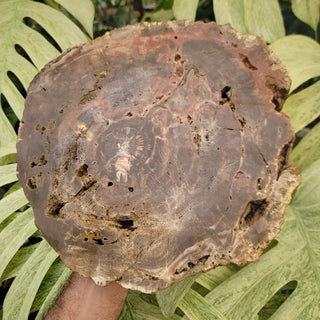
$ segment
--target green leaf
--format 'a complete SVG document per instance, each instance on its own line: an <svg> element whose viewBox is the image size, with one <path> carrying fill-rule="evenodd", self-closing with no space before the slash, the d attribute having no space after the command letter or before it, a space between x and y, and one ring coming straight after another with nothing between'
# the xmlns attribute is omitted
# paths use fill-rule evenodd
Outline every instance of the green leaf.
<svg viewBox="0 0 320 320"><path fill-rule="evenodd" d="M286 301L296 288L297 286L297 282L295 281L291 281L281 288L278 291L265 305L260 311L259 311L257 320L269 320L276 310Z"/></svg>
<svg viewBox="0 0 320 320"><path fill-rule="evenodd" d="M48 270L57 257L58 255L49 245L45 240L42 240L37 248L25 264L13 282L5 298L3 306L3 320L13 320L11 319L27 320L31 306L40 285Z"/></svg>
<svg viewBox="0 0 320 320"><path fill-rule="evenodd" d="M156 6L155 4L154 12L162 9L165 10L171 10L173 5L173 1L175 0L159 0L157 1L156 2Z"/></svg>
<svg viewBox="0 0 320 320"><path fill-rule="evenodd" d="M189 1L181 0L174 0L173 7L172 6L173 13L176 19L179 20L186 20L184 19L191 20L195 20L197 7L198 3L198 0L187 0Z"/></svg>
<svg viewBox="0 0 320 320"><path fill-rule="evenodd" d="M124 306L122 310L122 312L119 318L119 320L136 320L136 317L134 316L134 312L133 312L131 304L126 299Z"/></svg>
<svg viewBox="0 0 320 320"><path fill-rule="evenodd" d="M171 10L165 10L161 9L151 14L150 19L151 17L151 21L165 21L170 20L174 18L173 11Z"/></svg>
<svg viewBox="0 0 320 320"><path fill-rule="evenodd" d="M17 181L16 172L16 164L10 164L8 165L0 166L0 186L3 186L10 183Z"/></svg>
<svg viewBox="0 0 320 320"><path fill-rule="evenodd" d="M291 91L295 90L299 86L306 81L310 79L315 77L320 76L320 46L317 42L310 38L305 36L299 35L292 35L283 38L276 41L270 45L271 48L277 55L286 67L292 80Z"/></svg>
<svg viewBox="0 0 320 320"><path fill-rule="evenodd" d="M10 145L14 144L16 140L16 135L14 130L6 116L1 107L1 98L0 100L0 126L1 130L0 149L0 158L2 162L1 155L1 154L5 152L4 150ZM1 94L1 68L0 70L0 96ZM0 56L0 69L1 67L1 54Z"/></svg>
<svg viewBox="0 0 320 320"><path fill-rule="evenodd" d="M5 227L0 233L0 279L3 273L10 261L19 249L23 244L37 229L34 223L33 213L31 209L30 209L18 214L16 218Z"/></svg>
<svg viewBox="0 0 320 320"><path fill-rule="evenodd" d="M278 0L244 0L245 12L244 10L245 18L245 22L247 29L250 34L256 35L262 37L265 41L270 43L276 40L285 36L285 31L284 24Z"/></svg>
<svg viewBox="0 0 320 320"><path fill-rule="evenodd" d="M214 11L217 24L223 24L230 23L233 28L242 33L247 33L247 28L245 22L244 15L245 17L244 9L245 11L244 4L244 0L214 0L213 3Z"/></svg>
<svg viewBox="0 0 320 320"><path fill-rule="evenodd" d="M64 271L63 272L52 287L41 307L37 315L36 320L41 320L46 314L57 298L63 289L66 283L69 279L72 274L72 271L65 267Z"/></svg>
<svg viewBox="0 0 320 320"><path fill-rule="evenodd" d="M291 155L291 161L296 165L300 172L301 172L310 165L317 160L320 159L320 123L318 123L299 143L294 149Z"/></svg>
<svg viewBox="0 0 320 320"><path fill-rule="evenodd" d="M0 223L5 220L8 216L28 203L28 201L25 196L21 187L20 189L13 192L8 195L2 199L0 201Z"/></svg>
<svg viewBox="0 0 320 320"><path fill-rule="evenodd" d="M320 81L317 81L316 83L301 91L297 93L290 96L285 103L282 111L286 113L290 117L290 121L295 131L296 132L302 129L317 118L320 114Z"/></svg>
<svg viewBox="0 0 320 320"><path fill-rule="evenodd" d="M145 300L144 297L149 296L135 291L129 291L126 301L124 309L119 319L120 320L147 320L145 319L152 320L178 320L181 318L176 315L167 318L163 316L161 312L159 307Z"/></svg>
<svg viewBox="0 0 320 320"><path fill-rule="evenodd" d="M9 164L7 163L12 163L16 162L16 150L15 141L3 147L1 147L1 142L0 145L0 165ZM0 115L1 113L1 108L0 110ZM4 129L3 131L5 131L5 127ZM4 120L7 121L7 119ZM1 119L0 122L1 124ZM10 128L9 130L11 130ZM0 132L2 133L2 131ZM2 141L2 138L1 139Z"/></svg>
<svg viewBox="0 0 320 320"><path fill-rule="evenodd" d="M225 320L229 318L227 318L212 304L207 301L205 297L203 297L194 290L190 289L185 295L181 301L179 305L180 309L184 312L187 317L182 318L184 319L195 320L205 320L209 319L216 320Z"/></svg>
<svg viewBox="0 0 320 320"><path fill-rule="evenodd" d="M19 182L18 181L14 183L5 194L4 197L6 197L12 193L21 189L21 186ZM18 209L20 210L21 212L22 210L21 211L22 208L22 207Z"/></svg>
<svg viewBox="0 0 320 320"><path fill-rule="evenodd" d="M257 319L257 314L279 289L291 281L297 281L298 285L293 294L275 312L272 319L316 319L320 313L320 214L320 186L319 182L320 170L320 162L318 159L302 173L302 183L297 191L294 199L287 210L286 219L281 231L277 238L278 244L260 257L258 261L248 265L222 283L206 296L207 300L231 319Z"/></svg>
<svg viewBox="0 0 320 320"><path fill-rule="evenodd" d="M295 15L301 20L307 24L316 31L317 27L319 23L320 9L320 0L292 0L292 9Z"/></svg>
<svg viewBox="0 0 320 320"><path fill-rule="evenodd" d="M215 0L213 3L216 20L217 24L223 24L230 23L232 27L242 33L248 33L262 37L266 42L272 42L284 36L285 36L285 29L279 5L277 0Z"/></svg>
<svg viewBox="0 0 320 320"><path fill-rule="evenodd" d="M162 313L165 317L168 317L173 315L182 298L191 287L195 280L196 280L197 276L193 276L186 279L166 289L156 292L156 298Z"/></svg>
<svg viewBox="0 0 320 320"><path fill-rule="evenodd" d="M61 258L57 258L48 271L38 291L32 306L31 311L32 312L39 310L38 314L36 319L42 319L46 314L55 301L62 291L66 283L69 279L72 274L72 271L66 267L60 259Z"/></svg>
<svg viewBox="0 0 320 320"><path fill-rule="evenodd" d="M6 0L0 2L0 31L2 35L0 39L0 95L3 94L15 113L20 120L24 107L24 98L13 83L8 76L9 71L15 75L26 89L37 72L50 60L56 56L59 52L45 37L35 30L29 27L23 22L26 17L33 19L45 29L61 48L64 50L71 46L89 40L82 31L70 20L60 12L44 4L29 0ZM15 142L16 136L12 127L0 107L0 126L2 129L2 135L0 147L4 147ZM81 11L79 3L68 3L68 9L71 11ZM26 55L22 56L16 49L16 45L22 47L32 62L28 60ZM91 5L90 0L82 0L82 6L86 7ZM92 14L88 13L88 17Z"/></svg>
<svg viewBox="0 0 320 320"><path fill-rule="evenodd" d="M68 11L78 20L88 33L92 39L93 36L93 22L92 24L94 17L94 6L92 2L93 1L81 0L54 0L61 5Z"/></svg>
<svg viewBox="0 0 320 320"><path fill-rule="evenodd" d="M208 290L211 291L221 283L230 277L234 274L239 270L239 267L233 266L222 266L214 269L206 273L201 274L197 279L196 282Z"/></svg>
<svg viewBox="0 0 320 320"><path fill-rule="evenodd" d="M14 256L10 261L10 262L7 266L0 279L0 282L17 276L21 269L25 263L30 257L36 249L40 243L38 241L38 243L24 247L21 248Z"/></svg>

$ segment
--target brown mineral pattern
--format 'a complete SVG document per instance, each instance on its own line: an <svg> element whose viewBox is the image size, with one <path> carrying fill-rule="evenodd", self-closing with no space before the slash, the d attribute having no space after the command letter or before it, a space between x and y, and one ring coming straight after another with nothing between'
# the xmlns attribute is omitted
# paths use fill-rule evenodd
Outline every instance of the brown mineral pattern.
<svg viewBox="0 0 320 320"><path fill-rule="evenodd" d="M29 89L18 141L18 176L34 211L37 226L68 267L102 285L115 280L125 288L151 292L164 288L189 276L222 265L235 264L240 265L257 260L263 250L277 234L284 219L284 212L299 181L297 170L288 164L294 133L287 116L280 111L289 90L290 80L283 66L260 38L237 33L229 25L219 26L213 23L167 22L129 26L109 33L89 43L71 48L51 62L36 76Z"/></svg>

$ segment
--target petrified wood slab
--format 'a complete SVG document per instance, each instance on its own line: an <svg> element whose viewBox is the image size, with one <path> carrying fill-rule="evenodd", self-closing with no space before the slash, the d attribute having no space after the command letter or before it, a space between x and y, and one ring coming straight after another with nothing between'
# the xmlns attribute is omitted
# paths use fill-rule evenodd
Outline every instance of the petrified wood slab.
<svg viewBox="0 0 320 320"><path fill-rule="evenodd" d="M186 277L221 265L234 264L241 265L257 259L263 250L279 231L284 218L284 211L299 180L296 168L287 165L294 135L287 116L279 112L288 92L290 81L283 66L261 39L237 33L229 26L219 26L212 23L169 22L136 25L116 30L89 43L71 48L51 62L39 73L30 86L18 141L18 176L34 211L37 226L68 267L85 276L92 277L100 286L115 280L125 287L150 292L163 288Z"/></svg>

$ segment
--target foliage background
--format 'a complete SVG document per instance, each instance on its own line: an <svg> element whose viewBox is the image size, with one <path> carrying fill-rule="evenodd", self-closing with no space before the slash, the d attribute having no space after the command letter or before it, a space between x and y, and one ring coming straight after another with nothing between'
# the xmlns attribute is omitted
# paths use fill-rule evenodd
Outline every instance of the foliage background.
<svg viewBox="0 0 320 320"><path fill-rule="evenodd" d="M0 0L0 195L0 320L42 319L62 289L71 274L37 230L33 221L33 213L16 178L16 135L23 110L26 91L31 80L44 65L62 51L73 45L87 41L114 28L140 21L160 21L172 19L191 19L229 23L237 30L261 36L284 62L292 79L291 93L283 109L290 117L297 136L297 142L292 154L292 160L298 167L302 175L302 182L287 210L285 222L279 235L269 246L259 260L244 267L220 267L207 273L190 278L170 288L151 295L130 291L121 316L121 320L208 319L252 319L256 320L275 319L320 319L320 94L320 47L318 42L320 6L320 0L199 0L46 0L42 1L24 0Z"/></svg>

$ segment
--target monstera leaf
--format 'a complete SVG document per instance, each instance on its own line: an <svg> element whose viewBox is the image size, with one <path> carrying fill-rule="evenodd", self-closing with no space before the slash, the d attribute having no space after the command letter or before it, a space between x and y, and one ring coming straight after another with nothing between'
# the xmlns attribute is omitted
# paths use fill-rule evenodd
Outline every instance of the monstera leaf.
<svg viewBox="0 0 320 320"><path fill-rule="evenodd" d="M298 18L306 23L316 31L317 27L319 23L320 15L320 1L318 0L292 0L292 9L295 14Z"/></svg>
<svg viewBox="0 0 320 320"><path fill-rule="evenodd" d="M276 0L270 0L266 1L262 0L215 0L213 3L217 23L220 24L230 23L235 29L243 33L250 33L261 37L268 42L272 42L284 36L285 34L285 30L283 21L278 1Z"/></svg>
<svg viewBox="0 0 320 320"><path fill-rule="evenodd" d="M1 137L0 142L0 187L4 195L0 202L0 281L8 285L12 283L4 301L2 313L3 319L27 319L30 311L40 310L38 317L40 319L60 291L71 272L62 265L56 254L41 237L38 233L33 221L33 213L17 181L16 174L16 155L15 144L17 139L15 130L7 117L11 108L16 116L20 120L24 107L24 98L23 94L27 89L30 82L40 69L63 50L79 43L88 41L92 35L94 9L90 0L73 1L57 0L52 6L29 0L6 0L0 2L0 29L1 33L0 44L0 93L1 97L0 120Z"/></svg>

